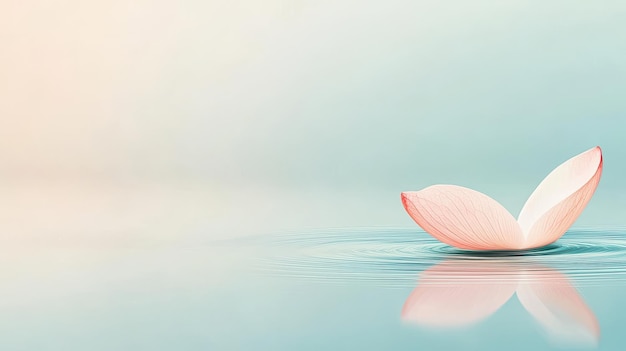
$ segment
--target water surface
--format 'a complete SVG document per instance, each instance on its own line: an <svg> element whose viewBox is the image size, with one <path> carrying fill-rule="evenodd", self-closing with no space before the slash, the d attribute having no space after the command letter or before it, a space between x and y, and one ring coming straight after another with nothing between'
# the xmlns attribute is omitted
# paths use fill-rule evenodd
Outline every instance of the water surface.
<svg viewBox="0 0 626 351"><path fill-rule="evenodd" d="M528 350L581 349L619 350L626 341L621 332L622 314L626 307L621 297L626 290L626 233L622 230L571 230L559 241L546 247L519 252L496 251L479 253L460 250L448 246L415 229L387 228L348 229L344 228L278 235L236 240L237 245L258 247L261 254L254 262L254 280L260 282L250 299L258 301L253 310L267 317L266 332L255 336L237 335L238 340L251 340L279 349L410 349Z"/></svg>
<svg viewBox="0 0 626 351"><path fill-rule="evenodd" d="M552 246L523 252L470 253L441 244L415 228L343 228L258 236L217 241L158 245L124 245L6 246L1 249L3 268L0 283L2 319L0 323L0 348L8 350L208 350L532 350L577 349L622 350L626 340L623 329L626 306L626 232L622 230L572 230Z"/></svg>

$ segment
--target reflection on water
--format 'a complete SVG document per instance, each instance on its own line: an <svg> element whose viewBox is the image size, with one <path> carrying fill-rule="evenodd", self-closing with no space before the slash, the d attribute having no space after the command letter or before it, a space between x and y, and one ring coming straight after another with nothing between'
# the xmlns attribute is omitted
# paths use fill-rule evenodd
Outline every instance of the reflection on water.
<svg viewBox="0 0 626 351"><path fill-rule="evenodd" d="M622 350L626 339L621 330L626 309L621 297L626 290L626 231L621 229L605 230L572 230L554 244L539 249L511 252L467 252L450 247L415 229L380 228L372 229L348 228L240 239L227 242L230 246L255 248L257 254L254 259L255 276L276 286L269 295L276 294L281 306L293 296L298 311L299 323L289 319L289 325L310 322L309 329L295 329L308 337L299 340L298 349L313 342L324 343L325 349L347 349L333 344L337 340L348 340L359 345L348 349L415 349L416 345L428 350L552 350L556 348L596 348L600 350ZM274 307L270 314L285 307ZM356 333L360 336L356 339L349 338Z"/></svg>
<svg viewBox="0 0 626 351"><path fill-rule="evenodd" d="M0 350L360 350L462 350L501 351L553 350L553 345L536 330L545 329L554 339L589 345L598 344L599 350L622 351L626 338L622 330L626 313L625 246L619 232L572 232L553 247L518 253L491 253L478 255L451 249L416 231L390 229L352 230L268 237L202 245L145 245L108 246L80 244L61 246L4 245L0 253L4 269L0 273Z"/></svg>
<svg viewBox="0 0 626 351"><path fill-rule="evenodd" d="M565 275L554 269L534 264L522 265L503 259L492 261L488 260L448 259L429 268L420 274L419 283L407 299L402 310L402 320L425 326L444 328L464 326L476 323L490 316L503 306L514 294L526 311L542 325L555 342L561 345L592 346L596 345L600 335L600 327L594 314Z"/></svg>

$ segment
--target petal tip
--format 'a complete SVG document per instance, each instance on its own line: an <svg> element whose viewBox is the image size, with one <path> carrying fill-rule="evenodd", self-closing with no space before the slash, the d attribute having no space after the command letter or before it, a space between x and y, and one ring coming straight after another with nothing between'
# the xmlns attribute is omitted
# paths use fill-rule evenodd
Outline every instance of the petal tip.
<svg viewBox="0 0 626 351"><path fill-rule="evenodd" d="M582 153L585 154L590 154L594 156L599 158L599 161L603 160L602 159L602 154L603 154L602 150L600 146L596 146Z"/></svg>
<svg viewBox="0 0 626 351"><path fill-rule="evenodd" d="M602 156L602 148L598 145L599 146L595 146L592 150L596 152L601 156Z"/></svg>
<svg viewBox="0 0 626 351"><path fill-rule="evenodd" d="M406 204L408 200L408 192L401 192L400 194L401 200L404 206L406 207L407 204Z"/></svg>

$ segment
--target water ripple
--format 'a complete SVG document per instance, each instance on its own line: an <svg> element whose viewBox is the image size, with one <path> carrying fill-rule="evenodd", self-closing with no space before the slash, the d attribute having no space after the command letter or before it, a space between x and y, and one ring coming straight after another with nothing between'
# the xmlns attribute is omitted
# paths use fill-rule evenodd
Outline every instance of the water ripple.
<svg viewBox="0 0 626 351"><path fill-rule="evenodd" d="M271 248L272 253L262 260L260 267L265 273L324 281L349 281L358 280L378 282L386 285L401 286L413 285L419 273L438 263L451 260L463 266L471 266L479 262L482 267L490 264L510 267L506 273L486 275L480 272L472 276L466 268L456 279L492 279L505 280L510 278L520 280L520 270L533 271L533 277L541 276L542 268L558 270L573 278L577 284L616 283L626 283L626 230L571 230L556 243L541 248L523 251L470 252L453 248L437 241L425 233L413 229L377 228L373 229L336 229L294 234L268 236L255 240L255 244Z"/></svg>

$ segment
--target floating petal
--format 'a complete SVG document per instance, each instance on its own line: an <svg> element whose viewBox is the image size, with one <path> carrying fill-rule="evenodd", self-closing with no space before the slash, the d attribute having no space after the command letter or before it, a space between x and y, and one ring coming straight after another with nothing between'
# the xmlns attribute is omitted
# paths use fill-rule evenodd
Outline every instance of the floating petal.
<svg viewBox="0 0 626 351"><path fill-rule="evenodd" d="M445 243L462 249L477 250L515 250L523 247L523 236L519 226L514 217L499 203L486 195L470 189L453 185L434 185L420 191L410 192L403 192L401 196L404 207L408 213L420 227L437 239Z"/></svg>
<svg viewBox="0 0 626 351"><path fill-rule="evenodd" d="M530 248L544 246L557 240L566 232L583 211L596 189L601 176L603 163L602 154L600 147L595 147L572 158L562 164L552 171L539 185L526 202L518 218L518 222L525 237L525 248Z"/></svg>

